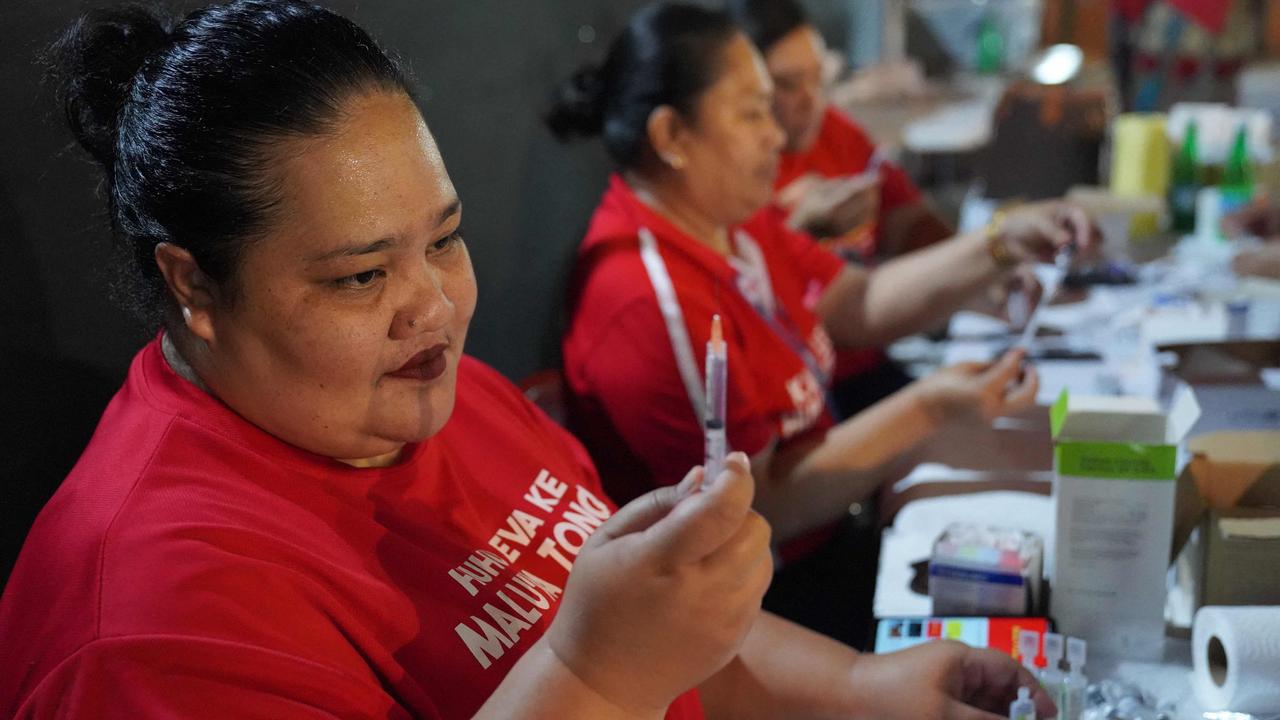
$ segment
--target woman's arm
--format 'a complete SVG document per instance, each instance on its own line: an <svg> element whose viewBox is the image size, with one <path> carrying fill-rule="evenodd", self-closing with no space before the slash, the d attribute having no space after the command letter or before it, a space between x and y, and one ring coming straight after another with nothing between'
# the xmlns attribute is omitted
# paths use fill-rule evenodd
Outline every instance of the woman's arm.
<svg viewBox="0 0 1280 720"><path fill-rule="evenodd" d="M770 523L776 540L783 541L840 518L852 503L867 499L883 484L907 471L906 463L896 462L903 454L936 431L937 421L928 414L918 391L909 386L834 427L821 440L770 447L752 459L752 467L756 469L757 488L755 507Z"/></svg>
<svg viewBox="0 0 1280 720"><path fill-rule="evenodd" d="M852 648L766 612L762 612L736 657L724 668L701 685L699 691L708 720L732 719L749 720L771 718L793 718L800 720L827 718L846 720L857 717L854 705L834 689L848 686L848 672L859 656Z"/></svg>
<svg viewBox="0 0 1280 720"><path fill-rule="evenodd" d="M599 693L561 661L544 637L538 640L515 665L478 713L474 716L474 720L510 720L515 717L524 720L659 720L666 710L653 710L646 713L624 709Z"/></svg>
<svg viewBox="0 0 1280 720"><path fill-rule="evenodd" d="M1033 403L1039 384L1034 369L1022 370L1022 352L1014 351L992 364L964 363L946 368L914 383L830 429L821 441L772 446L753 458L752 465L756 470L756 510L770 522L776 540L785 540L841 517L851 503L867 500L882 483L899 478L915 464L916 458L909 451L955 422L989 423L996 417L1017 412Z"/></svg>
<svg viewBox="0 0 1280 720"><path fill-rule="evenodd" d="M818 304L817 311L833 341L838 347L876 347L938 325L982 288L990 284L1002 270L991 256L983 233L968 233L890 261L874 270L853 266L847 267L825 291Z"/></svg>
<svg viewBox="0 0 1280 720"><path fill-rule="evenodd" d="M1273 243L1255 249L1251 249L1240 253L1233 259L1232 268L1239 276L1253 276L1276 279L1280 279L1280 244Z"/></svg>
<svg viewBox="0 0 1280 720"><path fill-rule="evenodd" d="M827 287L816 308L835 344L841 347L881 346L899 338L936 326L978 292L1019 262L1051 258L1057 249L1074 242L1081 251L1089 251L1096 235L1087 216L1077 208L1058 203L1045 203L1020 208L986 230L967 233L892 260L872 271L849 266Z"/></svg>
<svg viewBox="0 0 1280 720"><path fill-rule="evenodd" d="M955 642L939 641L887 655L866 655L768 613L761 613L736 658L699 688L708 719L760 720L782 718L812 720L919 720L923 718L945 718L957 720L1000 720L1021 686L1031 688L1039 717L1055 717L1057 708L1033 676L1011 658L996 651L975 649Z"/></svg>

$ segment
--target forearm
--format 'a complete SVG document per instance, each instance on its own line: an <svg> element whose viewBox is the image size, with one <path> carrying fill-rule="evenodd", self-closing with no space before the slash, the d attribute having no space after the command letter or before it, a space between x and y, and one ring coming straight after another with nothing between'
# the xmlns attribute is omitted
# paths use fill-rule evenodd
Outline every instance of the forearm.
<svg viewBox="0 0 1280 720"><path fill-rule="evenodd" d="M516 664L474 717L475 720L659 720L665 713L665 707L649 712L633 712L619 707L595 691L561 662L544 638L535 643Z"/></svg>
<svg viewBox="0 0 1280 720"><path fill-rule="evenodd" d="M785 540L841 517L852 503L865 501L888 480L896 479L902 470L900 460L923 441L937 433L938 421L926 408L913 384L828 430L822 441L797 450L777 452L770 460L770 471L766 482L757 483L756 509L772 524L776 540Z"/></svg>
<svg viewBox="0 0 1280 720"><path fill-rule="evenodd" d="M1280 279L1280 247L1270 247L1261 259L1254 274L1263 277L1275 279Z"/></svg>
<svg viewBox="0 0 1280 720"><path fill-rule="evenodd" d="M820 301L818 311L835 344L841 347L882 346L902 337L934 327L948 317L977 292L997 278L1001 270L991 256L983 232L965 234L895 259L860 277L853 269L836 281Z"/></svg>
<svg viewBox="0 0 1280 720"><path fill-rule="evenodd" d="M1280 243L1271 243L1260 248L1240 254L1236 259L1233 265L1237 273L1241 275L1280 279Z"/></svg>
<svg viewBox="0 0 1280 720"><path fill-rule="evenodd" d="M939 427L939 420L928 408L920 392L918 383L913 383L838 424L827 433L823 441L799 463L792 473L797 482L814 475L867 470L882 467L936 433Z"/></svg>
<svg viewBox="0 0 1280 720"><path fill-rule="evenodd" d="M849 720L860 716L859 703L853 695L851 671L859 655L856 651L831 639L763 611L734 660L698 688L708 720L730 719L743 720L790 718L809 720Z"/></svg>

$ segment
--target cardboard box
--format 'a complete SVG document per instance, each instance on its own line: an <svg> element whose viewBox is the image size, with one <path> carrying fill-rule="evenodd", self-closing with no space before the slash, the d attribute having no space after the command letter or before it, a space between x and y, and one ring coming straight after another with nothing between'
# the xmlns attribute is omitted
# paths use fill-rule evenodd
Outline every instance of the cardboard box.
<svg viewBox="0 0 1280 720"><path fill-rule="evenodd" d="M951 523L935 542L929 564L929 592L934 616L1025 616L1039 614L1044 550L1043 540L1035 534L1015 529L979 526L971 523Z"/></svg>
<svg viewBox="0 0 1280 720"><path fill-rule="evenodd" d="M1054 439L1056 529L1051 610L1062 633L1085 638L1093 648L1126 657L1158 655L1163 645L1167 571L1173 531L1177 472L1177 445L1200 413L1190 387L1181 387L1166 414L1154 400L1138 397L1071 397L1065 390L1051 410L1051 429Z"/></svg>
<svg viewBox="0 0 1280 720"><path fill-rule="evenodd" d="M1176 558L1181 553L1180 566L1190 568L1194 610L1204 605L1253 605L1280 604L1280 430L1210 432L1187 441L1191 458L1178 479L1173 551Z"/></svg>
<svg viewBox="0 0 1280 720"><path fill-rule="evenodd" d="M1280 340L1239 340L1231 341L1160 345L1157 350L1174 354L1175 364L1169 369L1174 376L1192 385L1229 384L1262 384L1261 373L1267 368L1280 367Z"/></svg>

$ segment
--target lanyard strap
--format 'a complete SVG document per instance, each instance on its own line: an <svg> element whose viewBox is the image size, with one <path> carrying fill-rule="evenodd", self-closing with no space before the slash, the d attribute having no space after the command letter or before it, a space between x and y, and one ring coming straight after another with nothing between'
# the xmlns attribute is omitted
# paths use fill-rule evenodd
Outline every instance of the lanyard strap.
<svg viewBox="0 0 1280 720"><path fill-rule="evenodd" d="M702 379L692 348L690 337L669 272L659 250L656 238L648 228L642 226L638 232L641 258L656 295L674 353L680 375L699 423L707 416ZM739 230L735 236L738 246L759 275L765 296L757 302L738 291L777 336L795 352L823 390L824 404L833 417L840 418L829 387L830 375L825 372L806 343L777 319L777 314L786 314L773 298L771 280L759 246L745 231Z"/></svg>
<svg viewBox="0 0 1280 720"><path fill-rule="evenodd" d="M648 228L641 227L638 233L642 261L656 294L660 310L664 320L682 380L699 424L706 415L705 399L703 395L702 381L693 351L690 338L668 269L659 251L656 239Z"/></svg>
<svg viewBox="0 0 1280 720"><path fill-rule="evenodd" d="M786 344L799 356L806 367L824 390L829 411L835 414L835 407L829 395L830 374L823 369L807 343L788 325L795 326L789 320L784 307L777 303L772 292L772 283L763 254L755 240L747 233L740 229L735 233L735 239L741 253L746 261L758 275L764 296L758 299L754 299L741 292L748 303L782 341ZM788 321L786 325L779 320L779 316Z"/></svg>

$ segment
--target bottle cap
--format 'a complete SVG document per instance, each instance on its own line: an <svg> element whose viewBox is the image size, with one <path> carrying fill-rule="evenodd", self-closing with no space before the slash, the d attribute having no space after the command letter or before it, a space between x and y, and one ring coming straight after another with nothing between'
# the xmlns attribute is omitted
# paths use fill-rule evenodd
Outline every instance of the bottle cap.
<svg viewBox="0 0 1280 720"><path fill-rule="evenodd" d="M1058 662L1063 658L1064 649L1063 636L1057 633L1047 632L1044 638L1044 654L1050 666L1056 669Z"/></svg>
<svg viewBox="0 0 1280 720"><path fill-rule="evenodd" d="M1018 651L1022 664L1029 668L1034 668L1037 655L1039 654L1040 637L1038 632L1020 628L1018 636Z"/></svg>
<svg viewBox="0 0 1280 720"><path fill-rule="evenodd" d="M1086 641L1071 636L1067 641L1067 656L1073 673L1082 673L1086 660L1086 654L1087 646Z"/></svg>

